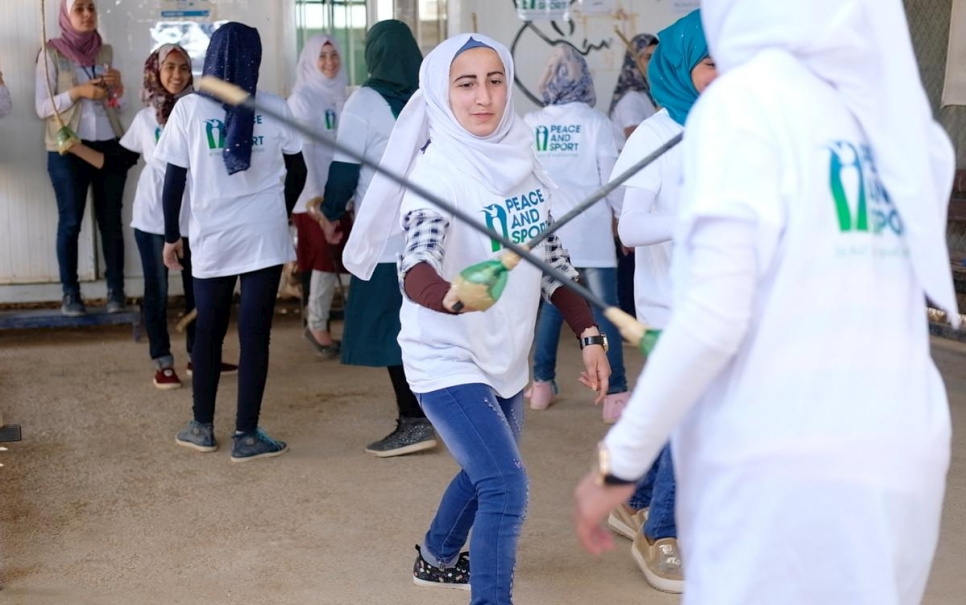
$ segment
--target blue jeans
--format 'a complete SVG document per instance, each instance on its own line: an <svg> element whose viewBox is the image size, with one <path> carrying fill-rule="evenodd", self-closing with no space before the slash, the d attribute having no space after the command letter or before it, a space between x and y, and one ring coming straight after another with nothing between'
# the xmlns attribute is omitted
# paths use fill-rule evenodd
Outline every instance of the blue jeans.
<svg viewBox="0 0 966 605"><path fill-rule="evenodd" d="M551 304L542 301L536 330L533 375L535 381L548 382L554 380L558 344L563 318L559 311ZM603 315L602 311L594 306L593 313L595 321L610 343L607 355L612 372L609 381L608 394L620 393L628 391L623 359L622 338L618 329ZM606 304L617 306L616 268L578 268L580 279L592 292L603 299Z"/></svg>
<svg viewBox="0 0 966 605"><path fill-rule="evenodd" d="M162 254L164 243L163 235L148 233L135 229L134 233L140 256L144 278L143 314L149 342L149 353L157 369L172 367L174 360L171 353L167 317L168 281L168 269L164 266ZM195 308L191 264L190 247L187 239L183 239L184 253L181 263L184 268L181 272L186 314ZM195 334L195 322L190 322L186 330L187 340L187 350L190 360Z"/></svg>
<svg viewBox="0 0 966 605"><path fill-rule="evenodd" d="M239 275L204 279L194 277L194 291L198 311L195 343L192 352L193 376L194 420L203 423L212 423L221 370L223 341L228 329L235 285L240 276L241 290L238 323L240 354L238 374L238 399L236 417L236 431L247 433L256 430L268 373L270 335L282 264Z"/></svg>
<svg viewBox="0 0 966 605"><path fill-rule="evenodd" d="M85 211L89 188L92 193L95 217L100 233L105 263L105 276L109 291L119 293L124 292L124 246L122 226L122 207L126 173L117 174L98 169L73 155L48 152L47 168L54 190L58 208L58 218L56 250L63 293L79 295L80 289L77 271L78 259L78 240ZM118 141L83 141L86 145L98 151L107 152L119 147Z"/></svg>
<svg viewBox="0 0 966 605"><path fill-rule="evenodd" d="M645 536L653 541L666 538L677 538L676 524L674 515L676 486L670 446L666 445L663 449L647 474L638 485L636 490L628 503L631 508L638 510L649 507L648 518L642 530Z"/></svg>
<svg viewBox="0 0 966 605"><path fill-rule="evenodd" d="M523 420L523 392L509 398L500 398L490 386L482 384L467 384L416 395L423 410L462 469L448 486L424 541L422 552L427 562L440 568L454 565L472 527L473 538L470 548L471 570L471 605L510 605L517 546L527 507L528 479L518 446Z"/></svg>

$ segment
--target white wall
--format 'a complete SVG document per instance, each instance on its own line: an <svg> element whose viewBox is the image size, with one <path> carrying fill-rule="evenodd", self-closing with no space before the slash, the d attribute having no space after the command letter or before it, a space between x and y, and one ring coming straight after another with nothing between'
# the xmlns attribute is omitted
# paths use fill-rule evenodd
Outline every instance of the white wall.
<svg viewBox="0 0 966 605"><path fill-rule="evenodd" d="M601 16L580 16L578 3L573 4L574 11L570 22L558 22L559 33L549 21L534 22L534 26L552 40L565 39L579 49L602 48L590 51L586 56L595 80L598 100L597 108L607 112L626 47L613 30L617 25L628 39L639 33L656 33L698 6L698 0L614 0L607 3L614 7L609 14ZM472 31L472 13L477 15L478 30L510 46L524 25L517 17L513 0L451 0L451 34ZM519 78L537 97L536 84L541 76L551 46L532 30L528 29L521 34L514 53L516 70ZM537 108L518 90L514 98L516 110L522 114Z"/></svg>
<svg viewBox="0 0 966 605"><path fill-rule="evenodd" d="M1 0L0 5L0 66L15 103L14 113L0 122L0 303L59 299L58 270L54 247L57 217L56 204L47 173L43 136L44 123L34 113L34 67L41 40L39 0ZM151 27L159 20L160 0L99 0L100 30L106 42L113 44L116 64L124 76L128 108L122 119L127 125L140 105L137 100L144 61L152 49ZM286 95L295 63L295 42L292 0L217 0L216 19L237 20L259 29L264 53L259 87ZM139 295L142 291L140 262L132 232L128 227L125 231L127 288L129 295ZM93 237L94 223L88 206L88 217L83 226L80 244L82 282L93 279L95 247ZM58 36L57 19L60 0L48 0L48 37ZM124 212L126 225L130 219L131 203L139 169L129 172ZM86 297L103 296L104 286L101 282L81 284ZM180 278L171 280L172 291L180 291Z"/></svg>

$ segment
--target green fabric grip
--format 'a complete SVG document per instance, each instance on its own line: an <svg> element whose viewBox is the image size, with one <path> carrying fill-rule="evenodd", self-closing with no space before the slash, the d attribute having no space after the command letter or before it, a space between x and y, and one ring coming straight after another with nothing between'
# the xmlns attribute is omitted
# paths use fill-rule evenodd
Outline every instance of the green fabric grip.
<svg viewBox="0 0 966 605"><path fill-rule="evenodd" d="M486 287L488 293L494 302L500 298L508 282L508 276L509 272L500 260L489 260L471 266L463 270L460 274L463 279L469 283L482 285Z"/></svg>
<svg viewBox="0 0 966 605"><path fill-rule="evenodd" d="M642 353L646 356L652 353L661 334L661 330L648 329L641 340L640 347Z"/></svg>

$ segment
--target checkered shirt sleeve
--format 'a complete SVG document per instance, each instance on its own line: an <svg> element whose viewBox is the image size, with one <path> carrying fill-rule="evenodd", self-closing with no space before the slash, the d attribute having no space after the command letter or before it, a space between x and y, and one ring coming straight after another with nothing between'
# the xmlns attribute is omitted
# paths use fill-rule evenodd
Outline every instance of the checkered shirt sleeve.
<svg viewBox="0 0 966 605"><path fill-rule="evenodd" d="M570 279L576 281L578 278L579 274L572 264L568 252L563 246L556 234L551 234L544 243L544 258L547 264L557 269L564 274ZM548 303L552 295L562 284L558 281L546 274L542 274L541 288L543 297ZM551 224L554 219L550 218Z"/></svg>
<svg viewBox="0 0 966 605"><path fill-rule="evenodd" d="M405 295L404 279L407 272L419 263L426 262L441 275L444 250L444 242L450 222L438 213L428 209L419 209L407 213L403 219L402 223L406 241L404 250L398 261L398 279L401 292Z"/></svg>

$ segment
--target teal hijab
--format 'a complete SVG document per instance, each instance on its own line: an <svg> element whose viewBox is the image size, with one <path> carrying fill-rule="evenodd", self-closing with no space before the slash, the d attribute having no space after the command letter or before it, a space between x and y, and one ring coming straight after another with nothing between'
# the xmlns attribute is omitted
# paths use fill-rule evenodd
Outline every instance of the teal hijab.
<svg viewBox="0 0 966 605"><path fill-rule="evenodd" d="M648 74L651 86L651 93L656 103L667 109L671 117L679 124L683 126L692 107L697 100L699 95L691 79L691 70L710 54L702 25L699 10L695 10L659 33L658 37L660 41L649 65Z"/></svg>

